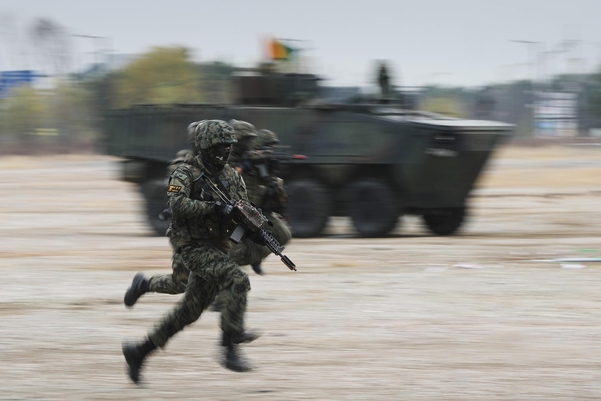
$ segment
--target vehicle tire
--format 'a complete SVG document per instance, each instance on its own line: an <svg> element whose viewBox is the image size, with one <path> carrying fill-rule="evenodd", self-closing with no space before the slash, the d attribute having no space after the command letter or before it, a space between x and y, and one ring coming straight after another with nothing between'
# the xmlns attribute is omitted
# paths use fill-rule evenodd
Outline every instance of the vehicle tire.
<svg viewBox="0 0 601 401"><path fill-rule="evenodd" d="M384 236L393 230L398 222L399 216L399 212L394 192L386 182L379 180L363 180L352 183L348 188L349 214L355 228L362 237L377 237Z"/></svg>
<svg viewBox="0 0 601 401"><path fill-rule="evenodd" d="M433 233L439 235L450 235L455 233L460 227L464 221L466 216L466 207L459 207L457 208L451 208L439 210L422 216L425 226Z"/></svg>
<svg viewBox="0 0 601 401"><path fill-rule="evenodd" d="M328 221L330 204L329 197L325 189L319 184L311 180L299 180L288 183L287 188L289 199L287 216L293 237L304 238L317 236L321 234Z"/></svg>
<svg viewBox="0 0 601 401"><path fill-rule="evenodd" d="M146 199L145 210L148 221L152 229L157 235L164 236L170 223L170 220L161 221L158 216L166 207L167 203L166 190L166 185L165 180L159 179L148 181L141 185L141 191L145 199Z"/></svg>

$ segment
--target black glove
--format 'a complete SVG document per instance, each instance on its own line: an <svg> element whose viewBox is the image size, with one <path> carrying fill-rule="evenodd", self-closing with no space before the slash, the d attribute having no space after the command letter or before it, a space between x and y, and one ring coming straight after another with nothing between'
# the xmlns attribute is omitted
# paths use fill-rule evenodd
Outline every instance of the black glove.
<svg viewBox="0 0 601 401"><path fill-rule="evenodd" d="M233 206L229 204L225 204L219 201L216 201L213 207L214 211L224 216L229 216L232 212L233 210Z"/></svg>
<svg viewBox="0 0 601 401"><path fill-rule="evenodd" d="M162 221L166 221L172 217L172 212L171 208L165 208L158 216L159 220Z"/></svg>

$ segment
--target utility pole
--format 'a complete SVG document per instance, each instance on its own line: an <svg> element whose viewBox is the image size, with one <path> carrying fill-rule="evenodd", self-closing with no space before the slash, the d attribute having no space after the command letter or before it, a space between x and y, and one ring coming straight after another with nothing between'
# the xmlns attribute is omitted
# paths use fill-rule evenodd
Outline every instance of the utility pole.
<svg viewBox="0 0 601 401"><path fill-rule="evenodd" d="M93 41L94 47L94 63L97 67L100 63L100 54L102 51L100 45L101 42L104 38L104 40L108 40L108 38L106 37L90 35L73 34L72 36L75 37L79 38L90 39Z"/></svg>
<svg viewBox="0 0 601 401"><path fill-rule="evenodd" d="M535 60L536 56L535 47L541 44L541 42L525 40L510 40L510 42L517 43L526 44L528 49L528 58L527 63L529 66L529 77L532 82L533 86L536 80L535 65Z"/></svg>
<svg viewBox="0 0 601 401"><path fill-rule="evenodd" d="M530 127L531 133L536 134L537 105L536 81L535 62L536 56L535 47L541 44L541 42L526 40L510 40L510 42L523 44L527 45L528 57L529 72L531 84L531 90L525 92L527 99L527 106L530 110Z"/></svg>

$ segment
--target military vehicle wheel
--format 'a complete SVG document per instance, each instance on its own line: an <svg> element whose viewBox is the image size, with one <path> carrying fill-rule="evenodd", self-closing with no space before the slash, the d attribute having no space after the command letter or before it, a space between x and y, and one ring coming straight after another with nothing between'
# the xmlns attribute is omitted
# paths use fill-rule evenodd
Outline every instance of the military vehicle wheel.
<svg viewBox="0 0 601 401"><path fill-rule="evenodd" d="M323 187L317 183L311 180L290 181L287 188L289 198L288 209L288 221L290 225L293 236L301 238L314 237L320 235L327 223L329 215L329 198L327 193Z"/></svg>
<svg viewBox="0 0 601 401"><path fill-rule="evenodd" d="M438 235L450 235L456 232L462 224L466 216L466 210L465 206L460 208L452 208L444 209L428 214L422 216L424 223L431 232Z"/></svg>
<svg viewBox="0 0 601 401"><path fill-rule="evenodd" d="M161 221L158 216L165 208L167 203L165 183L164 180L153 180L145 182L141 186L141 191L146 200L145 209L148 221L150 225L157 235L164 236L168 227L170 222L169 220Z"/></svg>
<svg viewBox="0 0 601 401"><path fill-rule="evenodd" d="M361 236L368 237L375 237L384 236L394 229L398 221L399 215L399 211L395 201L397 198L388 184L385 181L363 180L351 184L348 189L349 213L354 226Z"/></svg>

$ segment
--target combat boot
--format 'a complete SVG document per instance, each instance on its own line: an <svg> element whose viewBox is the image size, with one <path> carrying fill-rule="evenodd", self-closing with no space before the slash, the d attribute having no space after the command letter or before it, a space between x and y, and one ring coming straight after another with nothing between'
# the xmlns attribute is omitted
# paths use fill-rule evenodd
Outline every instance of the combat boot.
<svg viewBox="0 0 601 401"><path fill-rule="evenodd" d="M246 372L252 370L252 367L240 356L238 346L233 344L232 344L225 347L224 352L224 359L223 363L224 367L233 371L240 372Z"/></svg>
<svg viewBox="0 0 601 401"><path fill-rule="evenodd" d="M156 349L156 347L148 338L145 342L136 344L128 343L124 343L122 346L122 351L128 365L128 373L131 380L136 384L138 384L140 380L140 372L145 359L148 355Z"/></svg>
<svg viewBox="0 0 601 401"><path fill-rule="evenodd" d="M255 264L251 264L251 267L256 274L260 275L264 275L264 272L260 263L253 263Z"/></svg>
<svg viewBox="0 0 601 401"><path fill-rule="evenodd" d="M231 345L235 345L243 343L249 343L254 341L262 335L258 332L254 331L245 331L234 335L230 334L223 333L221 345L225 347Z"/></svg>
<svg viewBox="0 0 601 401"><path fill-rule="evenodd" d="M234 335L223 333L221 344L224 348L224 356L223 365L228 369L239 372L244 372L252 370L252 368L249 364L240 354L238 344L251 342L260 337L259 333L251 331L246 331Z"/></svg>
<svg viewBox="0 0 601 401"><path fill-rule="evenodd" d="M141 273L137 273L134 277L131 285L127 290L124 297L124 304L128 307L132 307L141 296L147 292L148 292L150 280L149 280Z"/></svg>

